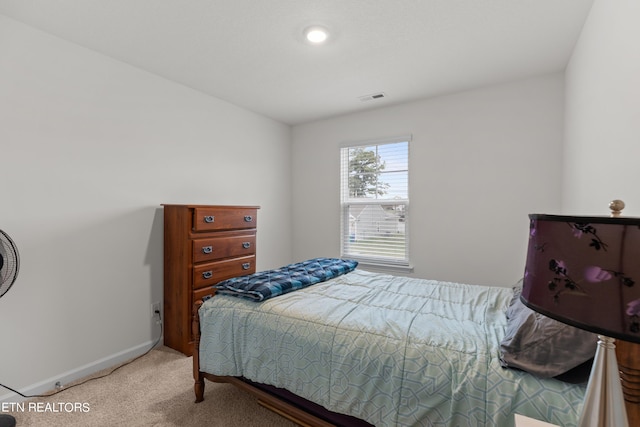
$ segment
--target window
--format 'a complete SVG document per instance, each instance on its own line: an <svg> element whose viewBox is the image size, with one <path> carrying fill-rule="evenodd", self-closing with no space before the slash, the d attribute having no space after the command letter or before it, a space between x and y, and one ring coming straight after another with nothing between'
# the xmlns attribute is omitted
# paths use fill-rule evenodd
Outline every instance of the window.
<svg viewBox="0 0 640 427"><path fill-rule="evenodd" d="M408 222L409 206L408 177L409 173L408 156L410 137L402 137L393 139L344 144L341 149L341 205L342 213L341 228L342 256L373 264L404 266L409 266Z"/></svg>

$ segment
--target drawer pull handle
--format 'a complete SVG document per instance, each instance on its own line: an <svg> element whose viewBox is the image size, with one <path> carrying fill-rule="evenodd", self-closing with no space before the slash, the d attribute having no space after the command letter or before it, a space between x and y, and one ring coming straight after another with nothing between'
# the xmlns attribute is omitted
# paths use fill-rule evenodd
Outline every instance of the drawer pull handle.
<svg viewBox="0 0 640 427"><path fill-rule="evenodd" d="M205 279L209 279L213 276L213 272L211 271L206 271L202 273L202 277Z"/></svg>
<svg viewBox="0 0 640 427"><path fill-rule="evenodd" d="M208 254L212 253L213 249L212 246L204 246L203 248L202 246L202 251L204 254Z"/></svg>
<svg viewBox="0 0 640 427"><path fill-rule="evenodd" d="M206 216L204 216L204 222L207 223L213 223L215 219L215 217L210 215Z"/></svg>
<svg viewBox="0 0 640 427"><path fill-rule="evenodd" d="M251 247L251 243L249 242L243 242L242 245L243 248L246 249L250 248Z"/></svg>
<svg viewBox="0 0 640 427"><path fill-rule="evenodd" d="M251 222L253 221L253 217L250 215L245 215L244 218L245 222Z"/></svg>
<svg viewBox="0 0 640 427"><path fill-rule="evenodd" d="M244 270L248 270L250 268L251 264L249 263L243 263L242 265L242 269Z"/></svg>

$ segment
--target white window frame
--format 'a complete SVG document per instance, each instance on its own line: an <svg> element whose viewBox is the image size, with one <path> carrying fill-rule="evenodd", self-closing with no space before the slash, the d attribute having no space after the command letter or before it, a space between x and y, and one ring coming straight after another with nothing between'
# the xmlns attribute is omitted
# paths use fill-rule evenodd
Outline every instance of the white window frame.
<svg viewBox="0 0 640 427"><path fill-rule="evenodd" d="M344 142L340 144L340 151L341 165L340 169L341 215L340 240L342 257L356 260L366 267L383 270L411 271L412 267L410 262L409 243L409 228L410 208L409 204L410 148L412 138L410 134L401 136L353 142ZM403 142L408 142L407 163L407 199L353 199L349 197L348 149L364 146L377 146ZM350 228L349 207L356 205L404 205L404 217L405 237L404 258L400 259L381 256L366 256L349 252L350 235Z"/></svg>

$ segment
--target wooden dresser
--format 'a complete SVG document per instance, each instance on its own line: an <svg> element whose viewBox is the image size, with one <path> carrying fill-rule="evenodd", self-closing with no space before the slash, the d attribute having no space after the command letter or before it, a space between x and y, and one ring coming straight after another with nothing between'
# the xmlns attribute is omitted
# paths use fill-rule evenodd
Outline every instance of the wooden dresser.
<svg viewBox="0 0 640 427"><path fill-rule="evenodd" d="M233 277L254 273L256 256L257 206L172 205L164 204L164 308L163 312L164 344L187 355L191 355L193 351L193 341L191 327L193 305L195 301L215 292L212 286L221 281Z"/></svg>

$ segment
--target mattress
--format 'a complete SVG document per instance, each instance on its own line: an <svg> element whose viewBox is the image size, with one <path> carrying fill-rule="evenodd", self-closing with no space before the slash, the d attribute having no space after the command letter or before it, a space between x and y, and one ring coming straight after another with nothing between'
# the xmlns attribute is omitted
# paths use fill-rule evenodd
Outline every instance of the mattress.
<svg viewBox="0 0 640 427"><path fill-rule="evenodd" d="M554 379L543 379L518 370L503 368L499 360L500 342L505 333L506 321L505 312L514 292L507 288L470 285L376 274L356 269L351 273L259 303L230 296L217 296L205 302L201 308L200 370L214 375L244 377L252 381L286 389L332 411L357 417L377 426L513 426L516 413L564 426L575 426L584 395L584 385L573 385Z"/></svg>

